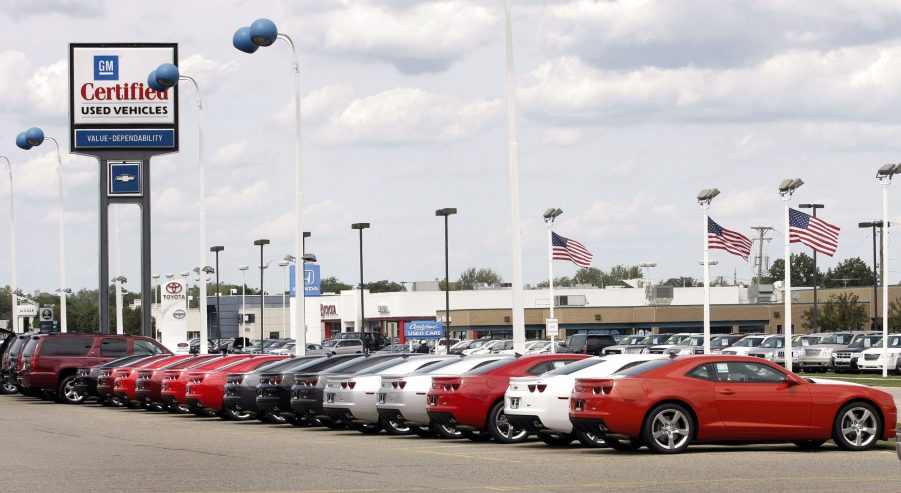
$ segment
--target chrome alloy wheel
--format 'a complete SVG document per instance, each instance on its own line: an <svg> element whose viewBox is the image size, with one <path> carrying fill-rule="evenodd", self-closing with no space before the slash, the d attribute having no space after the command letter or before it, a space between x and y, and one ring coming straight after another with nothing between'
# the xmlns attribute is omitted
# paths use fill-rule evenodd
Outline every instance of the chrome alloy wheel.
<svg viewBox="0 0 901 493"><path fill-rule="evenodd" d="M846 441L856 447L866 447L877 439L877 432L879 428L878 419L869 409L862 407L852 407L845 412L841 419L841 434Z"/></svg>
<svg viewBox="0 0 901 493"><path fill-rule="evenodd" d="M652 438L660 448L668 450L674 450L679 448L686 444L690 437L691 420L679 410L671 409L664 409L655 415L652 421Z"/></svg>

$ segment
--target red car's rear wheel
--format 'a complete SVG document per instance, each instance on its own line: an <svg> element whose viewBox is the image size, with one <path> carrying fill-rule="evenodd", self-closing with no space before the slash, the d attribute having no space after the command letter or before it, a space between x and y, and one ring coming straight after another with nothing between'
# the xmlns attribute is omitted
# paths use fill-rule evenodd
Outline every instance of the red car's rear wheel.
<svg viewBox="0 0 901 493"><path fill-rule="evenodd" d="M680 453L685 451L693 439L695 432L695 426L691 414L684 406L673 403L665 403L656 407L648 414L643 427L643 439L650 450L660 453Z"/></svg>

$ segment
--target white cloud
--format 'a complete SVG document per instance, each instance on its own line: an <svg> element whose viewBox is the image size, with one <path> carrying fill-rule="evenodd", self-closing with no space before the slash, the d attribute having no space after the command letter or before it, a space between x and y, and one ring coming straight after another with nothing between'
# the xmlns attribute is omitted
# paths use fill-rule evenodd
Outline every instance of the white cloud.
<svg viewBox="0 0 901 493"><path fill-rule="evenodd" d="M37 69L29 79L28 84L28 90L32 105L44 113L55 115L65 115L68 110L68 60L62 59L54 63Z"/></svg>
<svg viewBox="0 0 901 493"><path fill-rule="evenodd" d="M217 166L226 166L240 162L246 155L249 149L249 142L243 139L239 141L228 143L217 150L213 157L213 163Z"/></svg>
<svg viewBox="0 0 901 493"><path fill-rule="evenodd" d="M200 86L200 91L204 98L216 92L222 83L229 83L230 79L228 76L236 72L240 65L236 60L231 60L222 62L206 58L199 54L195 54L179 60L179 70L181 75L189 76L195 79ZM190 88L191 93L190 98L194 98L194 89ZM180 83L180 88L184 84L191 84L189 83ZM181 97L186 97L183 93Z"/></svg>
<svg viewBox="0 0 901 493"><path fill-rule="evenodd" d="M0 85L3 89L0 93L0 102L6 106L18 106L21 102L21 89L23 85L23 81L27 79L31 64L29 58L22 52L15 50L6 50L0 54Z"/></svg>
<svg viewBox="0 0 901 493"><path fill-rule="evenodd" d="M397 88L355 100L340 112L331 117L319 135L328 143L345 143L354 142L402 145L429 142L443 142L469 137L485 126L501 107L500 100L483 100L461 103L440 95L413 88Z"/></svg>
<svg viewBox="0 0 901 493"><path fill-rule="evenodd" d="M610 201L595 201L574 216L561 222L559 229L567 231L572 237L577 238L591 250L586 241L626 240L638 238L661 238L668 233L677 231L686 224L685 218L681 216L674 205L661 202L656 194L649 191L637 191L628 200ZM648 222L652 217L656 226L651 231L648 227Z"/></svg>
<svg viewBox="0 0 901 493"><path fill-rule="evenodd" d="M451 64L476 48L485 44L494 37L498 18L496 12L474 3L462 1L435 1L415 4L394 9L387 6L368 2L350 2L345 10L329 12L324 37L324 49L332 53L347 54L390 63L400 71L406 73L438 72L444 70Z"/></svg>
<svg viewBox="0 0 901 493"><path fill-rule="evenodd" d="M563 146L567 146L572 145L578 142L582 139L582 130L578 128L548 128L543 133L542 138L543 142L554 145Z"/></svg>
<svg viewBox="0 0 901 493"><path fill-rule="evenodd" d="M321 87L311 92L301 99L301 112L302 125L315 125L320 123L351 101L354 93L353 88L350 84L334 84ZM277 122L283 124L293 124L295 116L294 98L293 95L275 116Z"/></svg>
<svg viewBox="0 0 901 493"><path fill-rule="evenodd" d="M18 199L38 199L42 201L52 202L58 199L58 166L56 149L50 152L40 152L33 149L29 152L35 154L22 165L14 165L15 192ZM63 176L64 198L66 202L78 201L81 197L72 197L72 191L97 179L96 160L63 154ZM52 142L40 146L52 146Z"/></svg>

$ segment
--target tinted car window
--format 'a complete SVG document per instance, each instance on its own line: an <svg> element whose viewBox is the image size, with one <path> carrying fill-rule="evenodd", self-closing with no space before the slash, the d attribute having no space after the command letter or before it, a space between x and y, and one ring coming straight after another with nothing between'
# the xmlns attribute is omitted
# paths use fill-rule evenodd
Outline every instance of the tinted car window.
<svg viewBox="0 0 901 493"><path fill-rule="evenodd" d="M103 338L101 342L100 352L101 356L124 356L128 354L127 347L127 341L123 338Z"/></svg>
<svg viewBox="0 0 901 493"><path fill-rule="evenodd" d="M606 359L588 358L586 359L577 361L559 368L552 370L547 373L548 376L553 375L567 375L592 366L605 362Z"/></svg>
<svg viewBox="0 0 901 493"><path fill-rule="evenodd" d="M705 364L698 367L689 372L688 375L690 377L705 380L713 380L713 378L710 371L709 366Z"/></svg>
<svg viewBox="0 0 901 493"><path fill-rule="evenodd" d="M89 353L93 343L93 337L49 337L45 339L40 351L40 356L85 356Z"/></svg>
<svg viewBox="0 0 901 493"><path fill-rule="evenodd" d="M646 362L627 369L616 372L616 375L631 376L639 376L649 371L671 364L673 360L669 359L659 359Z"/></svg>
<svg viewBox="0 0 901 493"><path fill-rule="evenodd" d="M336 365L328 370L328 373L351 373L359 371L384 362L390 359L395 359L392 357L382 358L369 356L371 357L358 357L340 365Z"/></svg>
<svg viewBox="0 0 901 493"><path fill-rule="evenodd" d="M162 349L158 346L154 344L149 341L138 339L133 341L134 347L133 354L137 355L141 354L146 355L154 355L163 353Z"/></svg>
<svg viewBox="0 0 901 493"><path fill-rule="evenodd" d="M576 360L555 360L551 361L548 361L535 365L526 372L532 375L539 375L558 368L561 368L572 362Z"/></svg>
<svg viewBox="0 0 901 493"><path fill-rule="evenodd" d="M38 342L41 337L32 337L26 344L22 353L23 356L31 356L33 353Z"/></svg>
<svg viewBox="0 0 901 493"><path fill-rule="evenodd" d="M748 383L780 383L785 381L786 377L784 374L766 365L750 362L719 362L714 364L715 372L717 380L723 382Z"/></svg>
<svg viewBox="0 0 901 493"><path fill-rule="evenodd" d="M505 366L510 364L515 360L511 359L502 359L480 367L477 367L463 374L465 376L480 375Z"/></svg>

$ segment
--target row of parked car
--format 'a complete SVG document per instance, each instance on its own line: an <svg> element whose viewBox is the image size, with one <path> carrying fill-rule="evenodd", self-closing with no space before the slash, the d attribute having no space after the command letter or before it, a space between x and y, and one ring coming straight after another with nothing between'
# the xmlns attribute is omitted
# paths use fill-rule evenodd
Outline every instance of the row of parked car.
<svg viewBox="0 0 901 493"><path fill-rule="evenodd" d="M139 337L77 334L25 335L8 337L2 348L5 383L21 394L77 405L94 399L108 406L142 407L147 410L215 416L234 421L257 419L269 423L354 429L365 434L380 433L518 443L532 436L557 447L577 441L584 446L631 450L644 446L655 452L678 453L697 442L790 441L804 448L815 448L830 439L845 450L865 450L894 435L897 412L891 395L865 386L802 378L763 358L721 354L685 355L647 352L598 356L568 353L525 355L499 354L454 355L378 353L295 357L267 354L174 355L154 341ZM116 343L127 354L114 357L111 350ZM76 360L83 365L70 375L68 368Z"/></svg>

